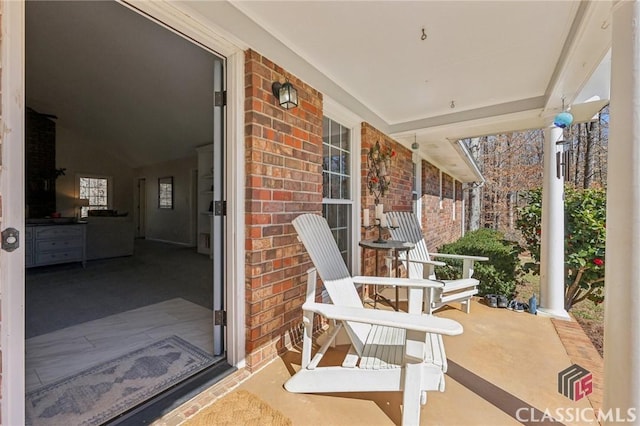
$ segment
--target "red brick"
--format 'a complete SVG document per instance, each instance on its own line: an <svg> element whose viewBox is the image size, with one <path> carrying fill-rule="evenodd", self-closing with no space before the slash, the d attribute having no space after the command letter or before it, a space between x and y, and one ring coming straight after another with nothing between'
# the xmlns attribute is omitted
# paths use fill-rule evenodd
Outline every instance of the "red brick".
<svg viewBox="0 0 640 426"><path fill-rule="evenodd" d="M274 225L272 226L265 226L262 230L262 236L268 236L281 235L283 231L283 227L280 225Z"/></svg>
<svg viewBox="0 0 640 426"><path fill-rule="evenodd" d="M247 183L249 187L254 188L258 188L262 186L262 178L258 176L250 176L249 178L248 176L248 181Z"/></svg>
<svg viewBox="0 0 640 426"><path fill-rule="evenodd" d="M271 195L272 195L271 191L252 188L251 188L247 190L247 198L254 200L271 200Z"/></svg>
<svg viewBox="0 0 640 426"><path fill-rule="evenodd" d="M282 202L264 202L262 207L262 211L266 213L273 212L280 212L284 211L284 206L286 205Z"/></svg>
<svg viewBox="0 0 640 426"><path fill-rule="evenodd" d="M260 238L262 235L262 228L258 227L250 227L248 232L249 238L253 239L256 238Z"/></svg>
<svg viewBox="0 0 640 426"><path fill-rule="evenodd" d="M292 131L293 136L302 140L308 140L309 138L309 134L308 132L296 127L294 127L293 126Z"/></svg>
<svg viewBox="0 0 640 426"><path fill-rule="evenodd" d="M286 201L290 201L291 199L296 197L296 193L293 193L289 191L274 191L272 195L273 195L273 200Z"/></svg>

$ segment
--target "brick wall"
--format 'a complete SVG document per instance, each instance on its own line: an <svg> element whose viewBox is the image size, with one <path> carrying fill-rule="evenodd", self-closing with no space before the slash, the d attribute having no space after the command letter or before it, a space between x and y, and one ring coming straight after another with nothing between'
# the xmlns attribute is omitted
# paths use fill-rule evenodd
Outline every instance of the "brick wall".
<svg viewBox="0 0 640 426"><path fill-rule="evenodd" d="M422 224L429 250L435 252L442 244L454 241L461 236L462 192L462 186L461 182L455 182L454 192L454 179L447 174L443 174L442 190L442 202L440 198L440 169L426 161L422 161ZM385 211L393 210L398 211L412 211L412 193L413 171L412 152L408 149L367 123L363 123L361 131L361 195L362 208L368 208L373 220L374 202L374 196L369 194L367 183L367 155L370 149L379 141L382 150L390 148L397 154L391 163L391 181L390 192L379 200L384 206ZM375 275L375 253L370 250L366 250L365 255L363 272L368 275ZM367 231L363 230L361 234L362 239L370 239L377 238L377 230L373 229ZM384 261L379 258L380 273L385 274ZM456 213L454 218L453 211L455 207Z"/></svg>
<svg viewBox="0 0 640 426"><path fill-rule="evenodd" d="M437 167L425 161L422 161L422 225L429 250L435 252L442 244L454 241L461 237L462 203L462 184L456 181L454 190L454 179L443 172L442 176L442 201L440 197L440 172ZM455 193L455 206L454 205L454 191ZM453 213L455 207L455 218Z"/></svg>
<svg viewBox="0 0 640 426"><path fill-rule="evenodd" d="M363 123L361 129L361 201L363 210L367 207L370 211L371 223L373 223L374 207L374 196L369 194L367 183L368 166L367 161L368 151L379 141L382 150L389 148L395 151L396 155L391 161L391 166L387 170L391 178L389 191L385 196L380 198L380 203L384 205L384 211L412 211L412 189L413 177L412 152L387 135L367 123ZM366 250L364 262L364 274L369 275L375 275L375 254L373 250ZM378 235L376 229L362 231L362 239L375 239ZM381 273L386 274L383 265L382 253L379 253L380 257L379 262Z"/></svg>
<svg viewBox="0 0 640 426"><path fill-rule="evenodd" d="M311 265L302 245L298 242L291 221L301 213L322 213L322 94L256 52L247 50L245 60L245 89L246 231L246 347L248 369L255 370L284 351L288 340L297 336L306 285L306 271ZM391 180L390 190L380 201L387 210L408 211L412 209L413 168L411 151L369 124L364 122L361 127L361 208L369 208L372 216L374 211L374 197L369 194L367 186L367 152L378 141L383 149L390 148L396 152L389 169ZM453 178L444 174L442 209L440 209L439 169L423 160L423 222L430 250L435 250L440 244L457 239L460 235L461 201L461 184L456 182L456 219L452 214ZM281 109L271 91L273 81L284 82L287 77L298 91L299 106L291 110ZM375 274L375 253L367 251L364 274ZM377 238L377 230L362 230L362 239ZM381 273L386 273L381 259Z"/></svg>
<svg viewBox="0 0 640 426"><path fill-rule="evenodd" d="M298 241L291 222L297 215L304 213L321 213L322 191L322 95L302 81L250 49L245 55L245 137L246 159L246 283L246 345L248 369L254 370L284 351L284 343L301 322L302 314L300 307L303 303L306 285L306 270L311 266L302 246ZM299 107L286 111L278 105L271 91L272 81L284 82L286 77L298 91Z"/></svg>

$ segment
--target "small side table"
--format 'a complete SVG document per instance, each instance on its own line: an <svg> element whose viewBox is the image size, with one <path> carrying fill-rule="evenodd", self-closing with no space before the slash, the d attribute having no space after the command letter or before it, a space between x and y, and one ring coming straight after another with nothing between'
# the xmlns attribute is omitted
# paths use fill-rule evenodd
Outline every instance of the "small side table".
<svg viewBox="0 0 640 426"><path fill-rule="evenodd" d="M362 264L364 269L365 249L371 249L375 251L376 276L380 276L378 258L378 251L383 251L392 250L395 260L396 269L395 276L398 277L399 253L403 251L408 251L414 248L415 244L409 242L397 240L385 240L385 242L377 242L374 240L364 240L359 242L359 246L363 248L362 253ZM395 305L394 309L398 311L399 288L396 285L395 290ZM374 304L378 297L382 297L376 290L374 293Z"/></svg>

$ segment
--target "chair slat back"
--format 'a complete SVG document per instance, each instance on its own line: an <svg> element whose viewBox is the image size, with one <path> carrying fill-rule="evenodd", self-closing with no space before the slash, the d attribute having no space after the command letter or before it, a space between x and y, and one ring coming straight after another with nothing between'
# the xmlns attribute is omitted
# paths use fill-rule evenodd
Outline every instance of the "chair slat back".
<svg viewBox="0 0 640 426"><path fill-rule="evenodd" d="M412 212L393 211L386 214L389 222L393 217L397 220L399 227L395 229L390 228L391 239L398 240L407 241L415 244L415 248L409 251L408 255L410 259L430 261L430 258L426 242L420 223L417 218ZM416 278L423 278L423 265L415 263L405 264L408 270L409 277Z"/></svg>
<svg viewBox="0 0 640 426"><path fill-rule="evenodd" d="M314 265L334 305L352 307L364 307L346 265L327 222L322 216L311 214L304 214L295 218L292 222ZM357 351L361 354L364 343L371 327L370 325L358 323L345 323L346 329Z"/></svg>

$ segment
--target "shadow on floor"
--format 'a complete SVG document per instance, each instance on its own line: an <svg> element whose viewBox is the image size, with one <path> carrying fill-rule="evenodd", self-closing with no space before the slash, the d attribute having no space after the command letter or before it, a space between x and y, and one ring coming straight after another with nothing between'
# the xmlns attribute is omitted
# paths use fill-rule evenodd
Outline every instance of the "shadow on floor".
<svg viewBox="0 0 640 426"><path fill-rule="evenodd" d="M492 405L521 424L528 425L563 425L563 423L551 418L542 411L518 397L449 359L448 360L447 380L453 379L465 388ZM374 402L382 412L395 424L400 424L402 417L402 392L351 392L349 393L320 393L316 395L330 396ZM300 369L301 361L301 345L296 345L291 350L280 356L286 370L291 377ZM340 366L349 348L345 345L330 349L325 355L318 367L335 366ZM317 353L318 345L314 344L313 354ZM454 309L446 306L441 312ZM438 392L431 392L427 395L433 395Z"/></svg>

